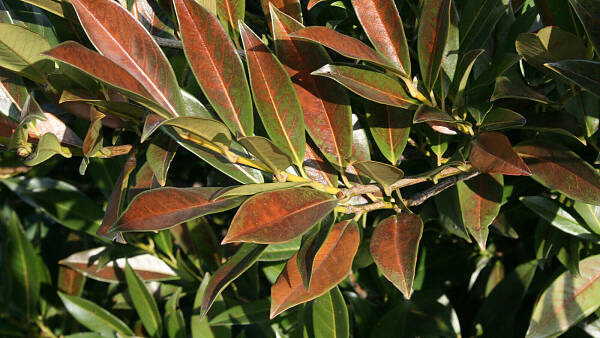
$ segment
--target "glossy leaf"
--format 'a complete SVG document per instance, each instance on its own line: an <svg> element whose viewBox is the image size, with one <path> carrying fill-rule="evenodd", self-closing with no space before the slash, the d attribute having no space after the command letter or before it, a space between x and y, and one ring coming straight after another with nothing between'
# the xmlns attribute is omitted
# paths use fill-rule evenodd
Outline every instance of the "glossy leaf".
<svg viewBox="0 0 600 338"><path fill-rule="evenodd" d="M266 244L287 242L303 234L324 217L331 212L337 203L336 199L331 195L308 188L300 187L262 193L254 196L247 200L240 208L233 219L227 234L221 244L236 242L249 242Z"/></svg>
<svg viewBox="0 0 600 338"><path fill-rule="evenodd" d="M302 23L303 21L303 16L300 1L298 0L260 0L261 5L263 12L265 15L270 27L273 19L270 12L269 4L279 11L292 18L296 21Z"/></svg>
<svg viewBox="0 0 600 338"><path fill-rule="evenodd" d="M563 60L565 61L554 62L545 64L545 66L570 81L589 91L600 98L600 64L599 62L584 60Z"/></svg>
<svg viewBox="0 0 600 338"><path fill-rule="evenodd" d="M249 29L246 25L240 22L240 31L247 57L248 67L250 71L250 80L256 106L264 126L271 140L276 145L289 156L295 164L300 165L304 154L305 146L305 134L302 107L299 102L291 81L282 64L266 47L256 34Z"/></svg>
<svg viewBox="0 0 600 338"><path fill-rule="evenodd" d="M172 29L173 24L167 18L164 12L157 10L156 5L153 9L153 3L149 0L135 0L132 8L132 12L151 35L159 36L165 38L172 38L174 34L173 27Z"/></svg>
<svg viewBox="0 0 600 338"><path fill-rule="evenodd" d="M598 206L587 204L578 201L574 201L573 207L578 214L583 218L589 228L596 234L600 235L600 206Z"/></svg>
<svg viewBox="0 0 600 338"><path fill-rule="evenodd" d="M489 38L497 23L506 12L506 7L500 0L483 0L485 1L470 2L465 4L461 14L461 18L459 27L460 33L460 41L461 51L466 52L482 47Z"/></svg>
<svg viewBox="0 0 600 338"><path fill-rule="evenodd" d="M348 310L343 296L338 287L334 287L333 289L321 296L315 299L312 304L313 326L313 330L315 337L349 337L350 333L350 324Z"/></svg>
<svg viewBox="0 0 600 338"><path fill-rule="evenodd" d="M597 1L591 0L569 0L569 2L575 11L580 20L583 25L589 39L593 45L596 51L600 50L600 30L599 23L598 19L600 15L600 5Z"/></svg>
<svg viewBox="0 0 600 338"><path fill-rule="evenodd" d="M318 43L335 51L349 58L367 61L383 67L395 69L394 65L382 55L359 40L335 31L329 28L317 26L311 26L295 32L290 35L295 39L306 40Z"/></svg>
<svg viewBox="0 0 600 338"><path fill-rule="evenodd" d="M328 64L310 74L327 77L336 81L355 93L368 99L380 103L405 108L412 108L416 103L405 91L400 83L392 78L384 74L364 68L355 67L350 65L338 64Z"/></svg>
<svg viewBox="0 0 600 338"><path fill-rule="evenodd" d="M202 139L228 147L232 139L230 132L225 125L212 119L193 116L184 116L167 119L160 119L160 121L151 120L151 121L146 120L150 125L147 130L145 127L142 135L141 142L144 142L154 131L162 126L170 126L175 127L178 132L178 134L187 139L194 140L193 136L198 136Z"/></svg>
<svg viewBox="0 0 600 338"><path fill-rule="evenodd" d="M292 81L302 107L306 129L321 151L331 163L339 168L343 168L351 150L351 115L350 102L346 91L333 81L327 78L311 75L312 72L332 61L322 46L315 43L290 38L290 34L305 27L301 24L273 7L271 16L276 53L283 64Z"/></svg>
<svg viewBox="0 0 600 338"><path fill-rule="evenodd" d="M395 107L376 104L367 104L367 122L372 136L383 155L392 165L396 165L400 159L408 141L413 115L411 111Z"/></svg>
<svg viewBox="0 0 600 338"><path fill-rule="evenodd" d="M30 264L37 259L33 246L24 233L22 226L17 214L12 210L5 206L0 211L0 222L3 223L8 242L2 262L14 283L14 288L11 294L14 298L13 302L17 305L20 312L26 318L33 318L38 312L37 306L39 302L41 284L43 277L35 264Z"/></svg>
<svg viewBox="0 0 600 338"><path fill-rule="evenodd" d="M322 220L321 223L316 226L313 231L303 236L301 244L296 254L298 266L302 280L306 290L310 290L310 282L312 274L314 261L316 255L318 251L324 243L329 235L333 226L334 216L330 215L331 216Z"/></svg>
<svg viewBox="0 0 600 338"><path fill-rule="evenodd" d="M404 30L403 24L396 7L394 1L378 0L369 0L365 1L357 0L353 0L352 3L356 14L369 39L374 46L376 50L385 56L402 72L404 76L410 78L411 72L411 64L408 45Z"/></svg>
<svg viewBox="0 0 600 338"><path fill-rule="evenodd" d="M469 159L474 168L485 173L498 173L508 175L519 175L530 176L532 172L521 158L513 149L509 142L508 138L503 134L496 132L483 132L473 141Z"/></svg>
<svg viewBox="0 0 600 338"><path fill-rule="evenodd" d="M550 223L550 224L564 232L584 239L596 241L600 240L600 237L592 233L578 222L574 217L565 210L555 201L539 196L524 196L519 199L530 209L543 219Z"/></svg>
<svg viewBox="0 0 600 338"><path fill-rule="evenodd" d="M245 0L218 0L217 3L217 12L218 16L225 20L228 24L228 29L235 31L238 25L238 21L244 21L245 11Z"/></svg>
<svg viewBox="0 0 600 338"><path fill-rule="evenodd" d="M526 121L525 117L509 109L503 108L495 108L488 112L484 117L480 127L481 129L489 131L521 126L525 125Z"/></svg>
<svg viewBox="0 0 600 338"><path fill-rule="evenodd" d="M302 238L298 236L298 238L287 242L267 245L267 247L260 257L259 261L264 262L271 262L286 261L290 259L300 249ZM272 282L274 282L274 278Z"/></svg>
<svg viewBox="0 0 600 338"><path fill-rule="evenodd" d="M307 292L304 286L298 269L297 258L293 257L287 262L284 269L271 289L271 306L270 315L271 319L287 309L319 297L343 280L347 275L358 247L360 237L356 222L345 221L335 225L327 239L315 256L310 288Z"/></svg>
<svg viewBox="0 0 600 338"><path fill-rule="evenodd" d="M359 174L364 175L374 180L383 186L387 195L391 195L390 185L403 178L405 173L400 169L394 166L379 162L373 161L360 161L352 164L358 170Z"/></svg>
<svg viewBox="0 0 600 338"><path fill-rule="evenodd" d="M100 334L108 336L113 335L115 331L116 333L129 336L134 335L133 331L122 321L117 317L98 305L88 300L78 297L58 292L58 294L67 310L76 320L89 329Z"/></svg>
<svg viewBox="0 0 600 338"><path fill-rule="evenodd" d="M485 50L480 49L472 50L466 53L463 57L458 67L457 72L460 76L455 77L451 90L454 97L453 108L462 107L465 103L465 91L470 74L473 67L477 59Z"/></svg>
<svg viewBox="0 0 600 338"><path fill-rule="evenodd" d="M374 231L370 241L370 251L373 259L385 277L395 285L403 294L406 299L410 298L413 291L413 283L415 275L419 244L423 233L423 223L420 217L414 214L403 213L385 219L378 224Z"/></svg>
<svg viewBox="0 0 600 338"><path fill-rule="evenodd" d="M268 166L278 176L281 171L285 171L292 163L291 159L287 154L283 152L268 139L260 136L250 136L239 139L238 142L247 149L250 153L254 155Z"/></svg>
<svg viewBox="0 0 600 338"><path fill-rule="evenodd" d="M594 312L600 304L598 301L598 290L600 287L600 256L596 255L587 258L581 261L579 265L580 275L576 275L570 272L566 272L559 276L542 295L537 302L532 315L530 324L527 333L526 337L546 337L559 335L578 322Z"/></svg>
<svg viewBox="0 0 600 338"><path fill-rule="evenodd" d="M280 190L288 188L297 187L308 185L308 183L302 182L280 182L276 183L249 184L245 185L228 187L222 189L213 196L214 200L219 199L235 197L240 196L247 196L270 191Z"/></svg>
<svg viewBox="0 0 600 338"><path fill-rule="evenodd" d="M169 167L174 157L178 146L176 142L165 137L154 142L149 145L146 151L146 159L158 182L161 186L165 186Z"/></svg>
<svg viewBox="0 0 600 338"><path fill-rule="evenodd" d="M206 314L219 294L234 280L253 265L258 259L266 248L266 245L254 244L250 243L246 243L241 245L237 252L222 265L218 269L210 280L206 288L201 307L200 317L203 318Z"/></svg>
<svg viewBox="0 0 600 338"><path fill-rule="evenodd" d="M451 115L436 108L425 105L421 105L416 111L413 117L413 123L426 123L434 130L438 133L448 135L454 135L458 134L459 130L458 125L461 121L453 118Z"/></svg>
<svg viewBox="0 0 600 338"><path fill-rule="evenodd" d="M203 298L211 276L207 273L203 277L201 283L196 292L193 305L193 313L190 320L191 332L192 338L213 338L215 337L208 323L208 317L201 318L200 313Z"/></svg>
<svg viewBox="0 0 600 338"><path fill-rule="evenodd" d="M582 201L589 204L600 205L600 174L590 165L574 153L558 145L540 141L532 141L530 142L522 143L515 147L516 152L523 158L531 170L532 174L532 178L548 188L555 189L573 199Z"/></svg>
<svg viewBox="0 0 600 338"><path fill-rule="evenodd" d="M334 173L333 169L316 151L313 147L310 142L307 142L305 151L305 155L303 161L303 166L306 173L311 179L320 183L327 186L327 185L337 187L338 183L337 177Z"/></svg>
<svg viewBox="0 0 600 338"><path fill-rule="evenodd" d="M59 141L55 135L51 133L45 133L40 139L36 147L35 152L30 155L24 162L27 166L34 166L39 164L45 161L58 154L66 158L70 158L72 155L69 149L62 147Z"/></svg>
<svg viewBox="0 0 600 338"><path fill-rule="evenodd" d="M137 274L129 264L126 264L125 269L125 277L127 284L127 290L136 311L142 322L146 330L151 337L160 337L163 331L162 320L156 303L153 297L148 290L146 286Z"/></svg>
<svg viewBox="0 0 600 338"><path fill-rule="evenodd" d="M205 95L217 113L234 134L239 134L243 136L252 135L254 125L252 106L248 84L243 66L232 42L216 17L193 0L176 0L175 4L183 41L185 54L197 79ZM244 0L219 0L218 5L219 13L228 13L224 18L231 24L233 28L237 28L237 20L244 17Z"/></svg>
<svg viewBox="0 0 600 338"><path fill-rule="evenodd" d="M165 304L165 328L170 338L183 338L187 337L186 334L185 320L184 319L182 310L178 309L179 305L179 301L181 296L181 288L178 288L175 292Z"/></svg>
<svg viewBox="0 0 600 338"><path fill-rule="evenodd" d="M142 193L136 196L115 225L113 231L141 231L162 230L204 215L225 211L237 207L240 203L242 199L237 198L217 200L213 200L213 197L220 188L177 188L167 187L165 188L153 189Z"/></svg>
<svg viewBox="0 0 600 338"><path fill-rule="evenodd" d="M488 227L492 223L499 213L502 200L504 184L503 176L499 174L489 175L483 174L466 181L459 182L457 185L460 207L464 224L472 236L483 250L485 250L489 231Z"/></svg>
<svg viewBox="0 0 600 338"><path fill-rule="evenodd" d="M38 83L46 83L46 77L49 72L53 70L53 66L51 62L47 62L40 53L47 51L51 48L50 43L44 38L38 34L22 26L8 23L0 23L0 45L4 51L0 57L0 65L5 68L18 73Z"/></svg>
<svg viewBox="0 0 600 338"><path fill-rule="evenodd" d="M151 96L173 116L185 115L185 109L175 75L165 55L148 32L137 22L133 16L122 7L113 1L101 0L72 0L71 2L87 35L97 49L106 57L119 65L137 79Z"/></svg>
<svg viewBox="0 0 600 338"><path fill-rule="evenodd" d="M217 315L210 320L210 326L251 325L258 323L269 322L269 310L270 304L268 298L230 307L225 311Z"/></svg>
<svg viewBox="0 0 600 338"><path fill-rule="evenodd" d="M75 253L59 261L59 264L70 267L88 277L103 282L123 282L123 271L127 261L137 273L143 281L152 281L171 280L177 278L177 274L165 263L161 260L149 254L139 255L127 258L119 258L113 259L104 265L100 262L100 256L105 253L106 247L100 247Z"/></svg>
<svg viewBox="0 0 600 338"><path fill-rule="evenodd" d="M494 91L489 101L494 101L502 99L518 99L529 100L542 103L549 104L550 100L545 96L541 94L524 84L521 79L520 79L512 75L510 76L501 76L496 79Z"/></svg>
<svg viewBox="0 0 600 338"><path fill-rule="evenodd" d="M422 79L425 87L429 91L432 89L438 77L444 50L447 40L450 22L450 14L451 0L427 0L423 5L419 24L418 37L418 56Z"/></svg>

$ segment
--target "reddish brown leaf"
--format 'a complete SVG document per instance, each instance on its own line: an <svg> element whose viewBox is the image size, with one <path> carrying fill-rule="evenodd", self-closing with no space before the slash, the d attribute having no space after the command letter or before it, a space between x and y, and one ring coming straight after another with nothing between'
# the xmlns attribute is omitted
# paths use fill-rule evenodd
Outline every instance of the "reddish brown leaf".
<svg viewBox="0 0 600 338"><path fill-rule="evenodd" d="M489 173L499 173L507 175L526 176L532 175L528 167L512 148L507 137L499 132L483 132L472 143L472 148L469 157L469 159L474 168L482 172Z"/></svg>
<svg viewBox="0 0 600 338"><path fill-rule="evenodd" d="M382 55L359 40L354 38L337 32L329 28L318 26L310 26L291 34L291 38L312 41L321 44L347 57L360 60L368 61L387 68L395 69L395 67Z"/></svg>
<svg viewBox="0 0 600 338"><path fill-rule="evenodd" d="M450 16L451 0L426 0L423 5L419 24L418 39L418 56L422 79L424 85L429 92L432 89L438 77L441 64L450 26Z"/></svg>
<svg viewBox="0 0 600 338"><path fill-rule="evenodd" d="M532 178L551 189L555 189L573 199L582 201L588 204L600 205L600 175L596 169L582 159L576 154L556 144L540 141L530 141L518 145L514 148L523 158L531 170L532 174Z"/></svg>
<svg viewBox="0 0 600 338"><path fill-rule="evenodd" d="M257 35L241 21L240 23L240 31L246 53L253 95L256 106L266 131L271 141L289 156L296 165L300 166L305 151L305 130L302 109L292 83L282 64L267 48Z"/></svg>
<svg viewBox="0 0 600 338"><path fill-rule="evenodd" d="M261 0L261 5L263 12L265 15L270 27L271 27L272 18L270 17L271 15L269 8L269 3L280 11L291 17L295 20L299 22L303 22L301 6L299 0Z"/></svg>
<svg viewBox="0 0 600 338"><path fill-rule="evenodd" d="M211 199L220 188L174 188L168 187L150 190L139 194L133 200L115 226L113 231L141 231L162 230L174 226L178 224L204 215L225 211L236 207L241 203L242 199L238 198L217 200L217 202Z"/></svg>
<svg viewBox="0 0 600 338"><path fill-rule="evenodd" d="M72 295L80 295L83 289L84 284L85 280L85 276L79 272L71 268L64 266L60 266L58 272L58 278L57 285L59 290L65 293Z"/></svg>
<svg viewBox="0 0 600 338"><path fill-rule="evenodd" d="M222 243L223 244L234 242L249 242L265 244L287 242L301 235L307 231L315 224L333 210L338 201L333 196L313 189L301 187L297 188L291 188L257 194L246 201L240 208L232 221L228 232Z"/></svg>
<svg viewBox="0 0 600 338"><path fill-rule="evenodd" d="M185 109L178 84L174 73L165 55L149 33L137 21L130 13L114 1L106 0L70 0L87 35L98 50L105 56L123 68L137 79L157 102L173 115L185 115Z"/></svg>
<svg viewBox="0 0 600 338"><path fill-rule="evenodd" d="M180 26L185 53L198 82L207 98L217 113L234 134L240 134L244 136L253 134L253 119L252 102L244 68L232 42L216 17L193 0L175 0L175 6ZM228 8L231 4L231 0L219 1L219 7L224 6ZM237 20L230 23L237 28Z"/></svg>
<svg viewBox="0 0 600 338"><path fill-rule="evenodd" d="M338 183L338 180L333 170L329 165L316 151L309 142L306 143L306 149L303 161L303 166L306 173L311 179L320 183L324 185L329 185L337 187Z"/></svg>
<svg viewBox="0 0 600 338"><path fill-rule="evenodd" d="M153 7L154 5L148 0L135 0L132 9L132 13L137 17L139 22L143 25L150 34L160 36L166 38L173 38L173 29L169 26L170 22L166 22L162 20L167 16L158 15Z"/></svg>
<svg viewBox="0 0 600 338"><path fill-rule="evenodd" d="M304 286L297 262L297 254L288 260L284 269L271 289L271 306L270 315L271 319L287 309L299 304L315 299L328 291L344 279L350 270L353 260L358 248L360 237L356 223L349 220L335 224L327 239L315 255L310 286L308 290Z"/></svg>
<svg viewBox="0 0 600 338"><path fill-rule="evenodd" d="M62 144L71 146L76 147L82 147L82 141L76 133L68 127L59 119L51 113L44 112L43 114L47 120L43 121L37 121L34 129L30 129L28 130L30 137L38 138L47 133L53 133Z"/></svg>
<svg viewBox="0 0 600 338"><path fill-rule="evenodd" d="M324 1L326 0L309 0L308 4L307 5L307 9L309 10L313 8L311 7L313 7L319 3Z"/></svg>
<svg viewBox="0 0 600 338"><path fill-rule="evenodd" d="M386 278L392 282L403 294L408 299L411 297L419 246L423 231L423 223L418 215L403 213L396 216L392 216L380 222L375 229L370 241L370 251L373 259Z"/></svg>
<svg viewBox="0 0 600 338"><path fill-rule="evenodd" d="M369 39L377 50L389 59L406 77L410 78L411 72L411 64L408 46L404 31L403 25L394 1L386 0L351 0L356 14Z"/></svg>
<svg viewBox="0 0 600 338"><path fill-rule="evenodd" d="M413 115L412 111L390 106L383 105L372 103L367 106L367 120L372 136L383 155L389 160L392 165L396 165L400 158L404 150L408 140Z"/></svg>
<svg viewBox="0 0 600 338"><path fill-rule="evenodd" d="M276 52L291 78L303 110L306 128L317 146L330 162L339 168L343 168L351 152L352 131L350 102L346 91L332 80L322 77L310 75L312 72L331 62L331 60L323 47L315 43L291 39L289 34L304 28L302 24L272 7L272 21Z"/></svg>
<svg viewBox="0 0 600 338"><path fill-rule="evenodd" d="M106 247L100 247L76 253L60 261L59 264L70 267L86 276L96 280L107 282L118 282L123 280L126 260L138 274L142 280L148 281L155 280L163 280L176 279L177 275L168 265L161 260L149 254L140 255L128 258L119 258L109 261L106 265L102 266L99 258L105 253Z"/></svg>
<svg viewBox="0 0 600 338"><path fill-rule="evenodd" d="M467 181L457 183L458 194L463 223L477 242L481 248L485 250L489 229L489 225L494 221L500 210L503 192L503 176L499 174L485 175L479 175Z"/></svg>

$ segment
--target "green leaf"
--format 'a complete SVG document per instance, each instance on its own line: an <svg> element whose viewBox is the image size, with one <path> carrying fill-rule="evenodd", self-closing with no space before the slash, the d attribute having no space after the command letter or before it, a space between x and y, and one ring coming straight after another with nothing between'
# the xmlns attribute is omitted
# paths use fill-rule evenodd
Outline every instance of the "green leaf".
<svg viewBox="0 0 600 338"><path fill-rule="evenodd" d="M209 323L212 326L244 325L251 325L270 321L269 320L270 301L268 299L264 299L230 307L225 311L220 313L211 319Z"/></svg>
<svg viewBox="0 0 600 338"><path fill-rule="evenodd" d="M502 55L495 58L490 67L472 82L467 88L467 92L472 92L479 88L492 84L498 76L502 75L511 68L523 58L519 55L511 53L507 53Z"/></svg>
<svg viewBox="0 0 600 338"><path fill-rule="evenodd" d="M396 165L400 158L406 146L409 137L413 114L411 111L395 107L369 103L367 106L367 123L374 139L379 149L385 157L392 165Z"/></svg>
<svg viewBox="0 0 600 338"><path fill-rule="evenodd" d="M171 338L183 338L187 337L186 333L186 329L185 322L182 311L178 309L179 305L179 301L181 294L182 289L178 288L175 292L165 304L165 324L168 335Z"/></svg>
<svg viewBox="0 0 600 338"><path fill-rule="evenodd" d="M4 51L0 57L0 66L8 69L39 83L47 83L46 76L53 70L53 66L52 62L47 61L44 56L39 54L50 49L51 45L45 38L34 32L22 26L8 23L0 23L0 45Z"/></svg>
<svg viewBox="0 0 600 338"><path fill-rule="evenodd" d="M460 40L461 52L466 53L472 50L482 47L489 38L496 25L505 13L506 7L501 0L484 0L482 1L467 2L463 8L459 27L460 33Z"/></svg>
<svg viewBox="0 0 600 338"><path fill-rule="evenodd" d="M127 283L129 295L138 315L142 322L145 329L151 337L161 337L163 329L162 326L162 321L156 302L141 279L129 264L126 264L125 269L125 278Z"/></svg>
<svg viewBox="0 0 600 338"><path fill-rule="evenodd" d="M233 256L228 259L215 273L208 284L204 295L202 299L202 304L200 314L200 318L204 318L210 308L217 297L227 286L253 265L258 259L266 248L268 246L258 244L248 243L244 243Z"/></svg>
<svg viewBox="0 0 600 338"><path fill-rule="evenodd" d="M418 46L418 57L423 83L428 92L431 91L438 77L447 40L450 24L450 16L451 0L426 0L423 5L420 18L417 42Z"/></svg>
<svg viewBox="0 0 600 338"><path fill-rule="evenodd" d="M560 275L544 292L537 302L532 315L526 337L542 337L557 336L564 332L570 327L591 314L600 306L599 296L600 280L600 255L595 255L582 260L579 265L580 275L576 275L571 272L566 272Z"/></svg>
<svg viewBox="0 0 600 338"><path fill-rule="evenodd" d="M566 79L582 87L598 97L600 97L600 62L584 60L566 60L562 61L549 63L543 65L557 73Z"/></svg>
<svg viewBox="0 0 600 338"><path fill-rule="evenodd" d="M202 302L207 287L211 276L207 273L203 276L201 284L198 289L195 296L193 306L193 311L190 322L192 338L214 338L215 336L208 322L208 318L204 317L200 315Z"/></svg>
<svg viewBox="0 0 600 338"><path fill-rule="evenodd" d="M555 227L564 232L584 239L595 241L599 241L600 237L594 234L578 223L576 219L565 210L556 202L546 198L538 196L526 196L519 199L531 210Z"/></svg>
<svg viewBox="0 0 600 338"><path fill-rule="evenodd" d="M485 50L479 49L477 50L472 50L466 53L463 57L460 63L456 72L460 75L454 78L451 90L451 95L454 96L453 109L461 107L465 104L465 89L472 69L477 59Z"/></svg>
<svg viewBox="0 0 600 338"><path fill-rule="evenodd" d="M6 256L2 257L2 262L9 272L14 284L11 296L12 301L26 318L34 318L39 311L37 307L39 300L41 283L43 278L42 273L35 264L31 264L38 259L32 245L26 237L17 214L5 205L0 211L0 222L4 224L8 241L8 245L5 250Z"/></svg>
<svg viewBox="0 0 600 338"><path fill-rule="evenodd" d="M202 139L228 147L232 140L230 132L225 125L220 122L210 119L194 116L185 116L168 119L165 119L157 123L151 123L148 129L145 128L140 141L143 142L156 130L162 126L170 126L174 127L180 136L189 140L194 140L193 136L197 136Z"/></svg>
<svg viewBox="0 0 600 338"><path fill-rule="evenodd" d="M511 74L507 76L500 76L496 79L494 91L490 100L492 102L497 100L510 98L515 99L523 99L548 104L551 102L547 97L539 93L525 84L522 80L515 75Z"/></svg>
<svg viewBox="0 0 600 338"><path fill-rule="evenodd" d="M39 164L49 159L55 155L58 154L66 158L70 158L72 155L69 149L60 145L58 138L54 134L50 133L46 133L40 138L37 146L34 153L29 156L24 162L27 166L34 166Z"/></svg>
<svg viewBox="0 0 600 338"><path fill-rule="evenodd" d="M259 261L267 261L265 262L288 260L300 249L302 239L303 238L299 237L286 243L269 244L261 256Z"/></svg>
<svg viewBox="0 0 600 338"><path fill-rule="evenodd" d="M78 297L66 294L59 291L58 294L67 310L76 320L89 329L105 336L113 336L115 332L122 335L130 336L134 335L133 331L121 320L103 308L88 300Z"/></svg>
<svg viewBox="0 0 600 338"><path fill-rule="evenodd" d="M448 135L456 135L459 130L457 124L471 125L467 122L455 119L447 113L436 108L423 104L416 111L413 117L413 123L417 124L420 123L426 123L434 130L438 133Z"/></svg>
<svg viewBox="0 0 600 338"><path fill-rule="evenodd" d="M573 207L578 214L583 218L589 228L596 234L600 235L600 206L593 205L584 203L579 201L574 201Z"/></svg>
<svg viewBox="0 0 600 338"><path fill-rule="evenodd" d="M268 139L260 136L249 136L238 139L238 142L247 149L250 153L254 155L272 169L276 176L279 177L279 173L286 170L292 163L292 161L288 155L282 151Z"/></svg>
<svg viewBox="0 0 600 338"><path fill-rule="evenodd" d="M340 292L338 287L335 287L328 292L313 301L313 324L315 337L349 337L349 319L347 307L341 292Z"/></svg>
<svg viewBox="0 0 600 338"><path fill-rule="evenodd" d="M251 184L229 187L224 188L218 192L212 198L216 200L219 199L235 197L240 196L246 196L253 195L264 192L286 189L287 188L298 187L308 185L308 183L302 182L284 182L280 183L273 183Z"/></svg>
<svg viewBox="0 0 600 338"><path fill-rule="evenodd" d="M411 108L417 103L406 93L400 82L389 76L383 73L371 70L365 67L360 67L355 65L339 64L328 64L312 72L311 74L327 77L336 81L355 93L370 100L383 104L405 108Z"/></svg>
<svg viewBox="0 0 600 338"><path fill-rule="evenodd" d="M498 130L513 127L517 127L525 125L526 121L525 117L509 109L503 108L495 108L488 112L485 116L481 124L480 129L488 131Z"/></svg>
<svg viewBox="0 0 600 338"><path fill-rule="evenodd" d="M170 165L176 153L178 146L178 144L170 138L164 137L152 142L148 147L146 151L146 159L156 178L161 186L165 185Z"/></svg>
<svg viewBox="0 0 600 338"><path fill-rule="evenodd" d="M379 162L373 161L359 161L361 162L356 162L352 165L358 170L359 174L364 175L374 180L383 186L385 191L387 195L391 195L391 191L390 186L397 181L404 177L404 172L400 169L394 166Z"/></svg>
<svg viewBox="0 0 600 338"><path fill-rule="evenodd" d="M600 51L600 22L597 20L600 16L600 4L594 0L568 0L583 25L589 39L592 43L596 52Z"/></svg>

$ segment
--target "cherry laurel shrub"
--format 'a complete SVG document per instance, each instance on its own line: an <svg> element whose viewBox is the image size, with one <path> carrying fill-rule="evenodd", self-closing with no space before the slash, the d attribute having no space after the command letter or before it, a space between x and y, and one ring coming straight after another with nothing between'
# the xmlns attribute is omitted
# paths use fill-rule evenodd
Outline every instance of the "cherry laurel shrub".
<svg viewBox="0 0 600 338"><path fill-rule="evenodd" d="M138 336L163 337L497 337L598 336L600 332L600 165L598 131L600 120L600 0L497 0L261 0L0 0L0 337L115 337Z"/></svg>

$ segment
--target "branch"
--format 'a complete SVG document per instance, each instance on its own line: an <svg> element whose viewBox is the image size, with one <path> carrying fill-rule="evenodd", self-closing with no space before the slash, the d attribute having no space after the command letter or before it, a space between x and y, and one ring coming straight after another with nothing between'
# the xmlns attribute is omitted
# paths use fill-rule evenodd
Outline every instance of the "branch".
<svg viewBox="0 0 600 338"><path fill-rule="evenodd" d="M472 171L474 172L469 172L460 174L449 178L441 182L426 190L419 193L415 194L405 201L407 206L417 206L422 204L428 199L457 184L458 182L468 180L477 176L481 173L477 171Z"/></svg>
<svg viewBox="0 0 600 338"><path fill-rule="evenodd" d="M170 48L175 49L183 49L183 44L181 40L179 40L164 38L156 36L153 36L154 39L160 47ZM236 53L241 57L245 58L246 56L245 51L243 50L235 49Z"/></svg>

